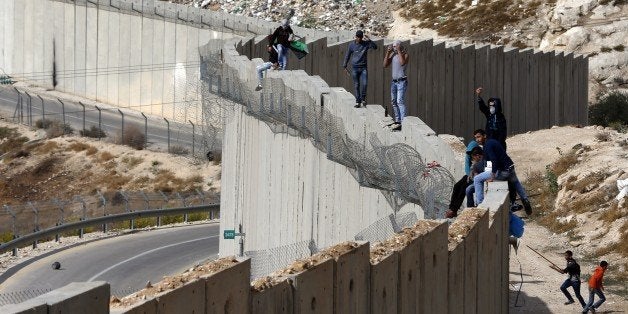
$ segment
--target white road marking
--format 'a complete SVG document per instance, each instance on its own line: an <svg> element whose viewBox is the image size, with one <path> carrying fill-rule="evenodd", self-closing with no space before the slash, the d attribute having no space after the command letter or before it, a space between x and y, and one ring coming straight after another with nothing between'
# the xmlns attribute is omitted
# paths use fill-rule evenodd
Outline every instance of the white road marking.
<svg viewBox="0 0 628 314"><path fill-rule="evenodd" d="M154 252L163 249L183 244L209 239L218 237L218 235L214 235L214 236L207 237L190 240L172 244L161 247L155 248L132 257L115 264L105 269L97 274L93 276L89 279L86 281L91 282L103 274L125 263L140 257Z"/></svg>

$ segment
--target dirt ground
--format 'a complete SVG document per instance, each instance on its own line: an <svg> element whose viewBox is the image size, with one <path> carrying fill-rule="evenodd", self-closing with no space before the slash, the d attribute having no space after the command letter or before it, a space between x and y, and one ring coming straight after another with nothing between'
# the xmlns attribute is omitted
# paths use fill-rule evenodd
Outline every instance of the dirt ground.
<svg viewBox="0 0 628 314"><path fill-rule="evenodd" d="M564 267L565 263L562 253L570 248L567 237L561 235L553 234L546 229L533 222L527 221L525 228L525 233L523 237L517 254L511 248L510 269L510 313L578 313L583 309L576 303L568 305L562 304L567 300L558 288L567 277L549 268L549 264L526 246L526 244L538 251L559 266ZM596 313L628 313L628 300L613 293L613 287L623 283L607 284L604 292L607 300ZM584 260L581 256L573 256L581 266L583 276L583 280L587 280L594 269L595 261ZM586 283L582 283L581 293L586 303L589 294L586 287ZM517 301L517 291L522 281L521 292ZM606 273L610 274L613 270L612 264ZM572 296L574 291L570 289Z"/></svg>
<svg viewBox="0 0 628 314"><path fill-rule="evenodd" d="M527 244L561 267L565 265L562 253L567 250L572 250L582 269L583 280L587 280L599 261L588 258L599 244L607 245L609 241L622 241L621 234L612 231L603 238L595 241L586 238L596 230L590 230L593 225L600 226L595 216L583 215L572 232L581 233L584 240L575 242L568 232L557 234L549 231L532 220L526 220L525 232L517 254L511 248L510 273L510 313L576 313L582 310L578 304L564 305L566 299L559 289L566 276L549 268L548 263L529 249ZM531 132L510 137L507 141L509 154L515 163L519 178L524 182L530 173L537 171L545 172L545 166L557 160L574 146L580 145L592 148L567 172L584 176L601 171L614 172L624 176L628 166L628 148L617 143L625 141L628 135L606 130L592 126L581 128L566 126ZM628 312L628 302L625 293L628 283L608 280L608 277L619 271L627 261L625 257L612 254L604 257L611 265L606 273L605 293L607 300L597 313L621 313ZM603 132L611 133L611 141L600 141L596 138ZM606 198L614 198L617 192L616 188L607 190ZM584 282L580 293L588 301L588 291ZM523 283L518 301L516 292L522 280L523 275ZM627 218L617 219L617 224ZM528 191L530 195L539 191ZM558 197L568 197L559 193Z"/></svg>

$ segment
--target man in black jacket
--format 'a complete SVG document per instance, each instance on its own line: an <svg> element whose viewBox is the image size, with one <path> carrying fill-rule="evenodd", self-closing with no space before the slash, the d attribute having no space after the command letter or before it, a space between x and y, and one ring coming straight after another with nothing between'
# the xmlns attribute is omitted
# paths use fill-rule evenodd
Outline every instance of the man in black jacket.
<svg viewBox="0 0 628 314"><path fill-rule="evenodd" d="M507 123L503 111L501 100L498 98L489 98L487 106L481 96L483 89L481 86L476 89L477 101L479 109L486 117L486 125L485 130L489 139L494 139L501 143L504 149L507 150L506 142L507 132Z"/></svg>
<svg viewBox="0 0 628 314"><path fill-rule="evenodd" d="M550 267L563 274L567 273L568 277L561 286L560 289L564 294L567 298L568 302L564 302L566 306L575 302L567 289L569 287L573 287L575 294L583 308L585 308L586 304L583 298L580 293L580 273L581 275L580 267L573 257L573 252L569 250L564 253L565 258L567 262L566 268L561 269L553 265Z"/></svg>
<svg viewBox="0 0 628 314"><path fill-rule="evenodd" d="M284 19L281 24L272 34L268 36L269 41L268 48L274 45L277 50L278 56L279 65L281 70L285 70L287 66L287 54L290 46L290 42L294 34L289 24L289 19Z"/></svg>

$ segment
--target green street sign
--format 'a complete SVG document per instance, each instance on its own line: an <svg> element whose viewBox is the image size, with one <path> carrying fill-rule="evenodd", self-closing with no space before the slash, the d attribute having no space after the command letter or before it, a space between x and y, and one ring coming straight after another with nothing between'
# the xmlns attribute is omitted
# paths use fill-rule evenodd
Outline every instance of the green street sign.
<svg viewBox="0 0 628 314"><path fill-rule="evenodd" d="M224 240L225 239L235 239L235 230L232 229L230 230L225 229L223 233Z"/></svg>

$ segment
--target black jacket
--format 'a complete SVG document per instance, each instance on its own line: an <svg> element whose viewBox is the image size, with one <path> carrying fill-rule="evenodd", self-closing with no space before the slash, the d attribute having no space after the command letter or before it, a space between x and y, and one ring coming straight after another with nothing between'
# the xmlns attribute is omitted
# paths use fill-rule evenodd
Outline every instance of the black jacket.
<svg viewBox="0 0 628 314"><path fill-rule="evenodd" d="M495 104L495 113L491 115L489 107L479 95L477 101L480 110L485 116L487 120L485 130L488 138L494 139L501 143L505 147L505 142L507 135L507 124L505 116L504 117L501 101L499 98L489 98L489 103L494 100Z"/></svg>
<svg viewBox="0 0 628 314"><path fill-rule="evenodd" d="M287 26L285 29L283 26L279 26L272 34L268 36L269 41L269 45L280 44L281 44L286 47L290 47L289 38L290 40L290 35L294 33L290 26Z"/></svg>

